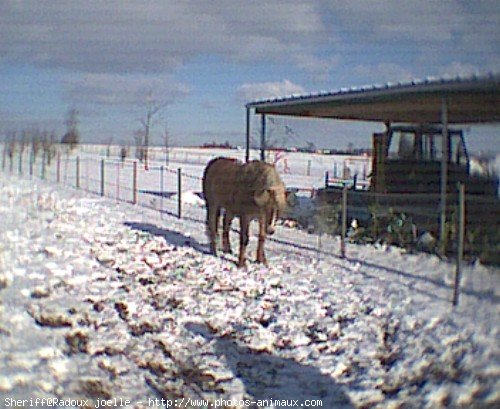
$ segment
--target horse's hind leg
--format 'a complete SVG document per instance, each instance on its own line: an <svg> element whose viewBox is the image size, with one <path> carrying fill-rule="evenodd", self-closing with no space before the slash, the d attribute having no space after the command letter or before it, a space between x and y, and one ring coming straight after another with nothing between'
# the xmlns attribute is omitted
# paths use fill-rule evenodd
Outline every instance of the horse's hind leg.
<svg viewBox="0 0 500 409"><path fill-rule="evenodd" d="M266 237L266 219L265 214L259 217L259 230L258 241L257 254L256 261L263 264L267 265L267 260L265 255L264 246L265 241Z"/></svg>
<svg viewBox="0 0 500 409"><path fill-rule="evenodd" d="M232 221L234 217L232 213L226 211L223 220L223 228L222 237L223 251L226 253L232 254L229 238L229 234L231 226Z"/></svg>
<svg viewBox="0 0 500 409"><path fill-rule="evenodd" d="M207 226L208 234L210 242L210 251L213 255L217 255L217 228L220 211L217 206L207 206Z"/></svg>

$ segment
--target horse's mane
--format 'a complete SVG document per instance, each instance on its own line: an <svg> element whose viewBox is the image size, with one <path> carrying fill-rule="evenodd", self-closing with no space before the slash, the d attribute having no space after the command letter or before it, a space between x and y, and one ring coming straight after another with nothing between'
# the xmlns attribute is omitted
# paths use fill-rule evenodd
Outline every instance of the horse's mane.
<svg viewBox="0 0 500 409"><path fill-rule="evenodd" d="M277 195L278 198L284 197L284 193L285 187L275 166L261 161L252 161L248 163L241 165L240 171L239 181L242 187L250 192L255 192L261 190L277 189L282 190L283 195ZM286 202L276 204L281 208L285 208Z"/></svg>
<svg viewBox="0 0 500 409"><path fill-rule="evenodd" d="M241 166L240 181L250 188L250 190L269 189L278 185L281 184L279 176L274 166L260 161L252 161Z"/></svg>

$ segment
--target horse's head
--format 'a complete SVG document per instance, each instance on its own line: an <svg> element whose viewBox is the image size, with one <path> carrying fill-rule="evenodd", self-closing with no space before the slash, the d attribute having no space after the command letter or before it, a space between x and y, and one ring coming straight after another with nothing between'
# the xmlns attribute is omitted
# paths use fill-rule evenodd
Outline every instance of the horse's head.
<svg viewBox="0 0 500 409"><path fill-rule="evenodd" d="M277 185L257 192L255 193L254 198L256 204L265 211L266 223L266 232L270 235L274 234L276 223L280 217L280 213L285 209L286 205L285 185L281 183Z"/></svg>

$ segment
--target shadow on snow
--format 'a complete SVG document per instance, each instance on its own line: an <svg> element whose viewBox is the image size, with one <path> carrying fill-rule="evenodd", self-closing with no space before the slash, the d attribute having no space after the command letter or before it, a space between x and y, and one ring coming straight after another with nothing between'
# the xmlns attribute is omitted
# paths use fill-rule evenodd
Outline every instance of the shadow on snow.
<svg viewBox="0 0 500 409"><path fill-rule="evenodd" d="M299 363L293 359L280 357L266 352L255 351L243 345L228 337L217 337L204 324L189 322L183 326L191 333L202 337L209 342L213 342L215 353L218 357L224 359L234 376L241 380L247 393L254 401L261 400L287 400L291 402L295 401L299 406L306 400L321 400L323 407L343 409L354 408L350 400L333 378L323 373L317 368Z"/></svg>

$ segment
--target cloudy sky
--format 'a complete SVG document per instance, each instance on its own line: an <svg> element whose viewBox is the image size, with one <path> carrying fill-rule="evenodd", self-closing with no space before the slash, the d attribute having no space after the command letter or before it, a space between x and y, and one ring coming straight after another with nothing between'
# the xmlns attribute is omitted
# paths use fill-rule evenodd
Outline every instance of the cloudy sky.
<svg viewBox="0 0 500 409"><path fill-rule="evenodd" d="M435 76L462 75L500 71L500 9L498 0L473 1L455 0L425 1L387 0L279 0L157 0L143 1L121 0L0 0L0 131L38 127L63 133L65 113L71 108L78 109L82 139L89 142L109 140L132 143L134 131L140 127L148 101L155 100L164 106L154 131L157 143L165 126L177 145L198 144L214 140L243 144L245 128L245 103L259 98ZM278 118L271 125L274 139L300 146L306 139L320 146L345 147L350 140L357 146L369 146L371 131L379 126L328 121L309 121ZM488 139L495 127L481 128L473 143Z"/></svg>

